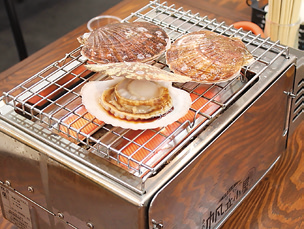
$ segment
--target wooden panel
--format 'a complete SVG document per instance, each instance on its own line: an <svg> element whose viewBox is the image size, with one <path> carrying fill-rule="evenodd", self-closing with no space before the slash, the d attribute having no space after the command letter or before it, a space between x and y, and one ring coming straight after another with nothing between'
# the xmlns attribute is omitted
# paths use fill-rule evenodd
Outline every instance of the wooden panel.
<svg viewBox="0 0 304 229"><path fill-rule="evenodd" d="M273 168L256 187L255 189L246 199L224 225L223 228L248 228L255 229L268 228L297 229L304 228L304 121L303 121L292 136L289 142L286 153L282 156L278 162Z"/></svg>

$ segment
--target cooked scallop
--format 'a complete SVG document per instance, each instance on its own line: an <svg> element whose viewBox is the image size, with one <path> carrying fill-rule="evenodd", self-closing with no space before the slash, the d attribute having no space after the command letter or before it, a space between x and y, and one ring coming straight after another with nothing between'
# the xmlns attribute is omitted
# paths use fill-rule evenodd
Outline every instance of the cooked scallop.
<svg viewBox="0 0 304 229"><path fill-rule="evenodd" d="M123 23L109 24L91 32L88 36L89 37L83 36L79 40L83 45L81 52L81 54L93 62L102 64L109 63L124 62L122 61L131 62L144 62L155 59L165 51L166 47L169 42L169 38L166 32L159 26L146 22L132 22L130 23Z"/></svg>
<svg viewBox="0 0 304 229"><path fill-rule="evenodd" d="M169 112L172 107L172 100L169 91L170 85L163 85L159 83L151 81L141 80L124 79L110 88L104 91L100 99L100 103L106 110L110 111L113 115L122 119L133 120L145 120L159 117Z"/></svg>
<svg viewBox="0 0 304 229"><path fill-rule="evenodd" d="M191 105L191 99L189 93L173 87L171 82L151 81L134 79L116 78L115 79L103 81L93 81L84 85L81 91L82 99L83 103L88 111L97 118L105 122L105 123L124 128L137 129L148 129L166 126L186 115Z"/></svg>
<svg viewBox="0 0 304 229"><path fill-rule="evenodd" d="M187 76L200 83L215 83L229 80L235 77L239 74L242 67L252 61L253 57L244 44L239 38L229 37L215 33L216 32L201 30L203 31L198 31L187 34L179 38L174 42L171 45L167 50L166 55L166 60L169 67L174 73Z"/></svg>

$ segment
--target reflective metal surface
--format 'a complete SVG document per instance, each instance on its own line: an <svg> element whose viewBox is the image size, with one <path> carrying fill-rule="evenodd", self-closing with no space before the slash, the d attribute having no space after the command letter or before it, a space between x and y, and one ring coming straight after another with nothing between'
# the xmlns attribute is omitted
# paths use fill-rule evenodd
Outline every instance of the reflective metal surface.
<svg viewBox="0 0 304 229"><path fill-rule="evenodd" d="M282 134L287 113L282 108L287 107L287 98L283 91L292 88L293 78L287 76L295 73L295 68L293 65L289 70L255 101L253 105L245 108L240 115L233 118L218 136L212 140L212 144L203 147L202 151L165 186L155 196L151 203L149 214L150 218L158 222L162 222L165 228L213 228L220 224L225 216L229 213L267 171L274 162L278 159L285 149L287 138ZM194 141L204 141L203 134ZM224 113L219 119L227 117Z"/></svg>

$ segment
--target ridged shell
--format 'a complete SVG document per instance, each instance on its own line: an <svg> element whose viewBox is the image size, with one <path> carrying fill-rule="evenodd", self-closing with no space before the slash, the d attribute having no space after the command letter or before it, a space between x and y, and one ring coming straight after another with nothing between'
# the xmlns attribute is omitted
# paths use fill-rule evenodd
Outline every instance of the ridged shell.
<svg viewBox="0 0 304 229"><path fill-rule="evenodd" d="M109 75L119 77L123 77L133 79L143 79L157 81L180 82L187 82L191 81L191 78L186 76L181 75L168 72L157 67L152 65L138 62L120 62L122 63L99 64L90 64L86 65L87 69L97 72L102 72Z"/></svg>
<svg viewBox="0 0 304 229"><path fill-rule="evenodd" d="M253 58L253 57L244 44L239 38L232 38L209 31L202 31L204 30L190 33L183 36L176 40L168 49L166 53L166 60L171 70L175 73L187 76L200 83L215 83L229 80L237 76L243 66L249 63Z"/></svg>
<svg viewBox="0 0 304 229"><path fill-rule="evenodd" d="M164 52L169 41L169 37L163 29L156 25L146 22L132 22L130 23L119 23L106 25L97 30L92 31L88 38L83 40L84 45L81 52L83 56L94 62L103 64L121 62L145 62L156 58Z"/></svg>

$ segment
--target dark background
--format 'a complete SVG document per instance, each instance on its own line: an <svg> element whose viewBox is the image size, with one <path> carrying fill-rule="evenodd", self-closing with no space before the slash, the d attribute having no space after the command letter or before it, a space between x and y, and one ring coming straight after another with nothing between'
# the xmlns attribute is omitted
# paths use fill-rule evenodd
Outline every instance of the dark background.
<svg viewBox="0 0 304 229"><path fill-rule="evenodd" d="M106 10L120 2L120 0L38 0L12 0L15 4L15 8L19 19L24 39L26 44L28 55L32 54L60 37L72 30L85 23L90 19L102 13ZM7 14L4 5L4 1L0 1L0 73L15 64L19 62L19 58Z"/></svg>

